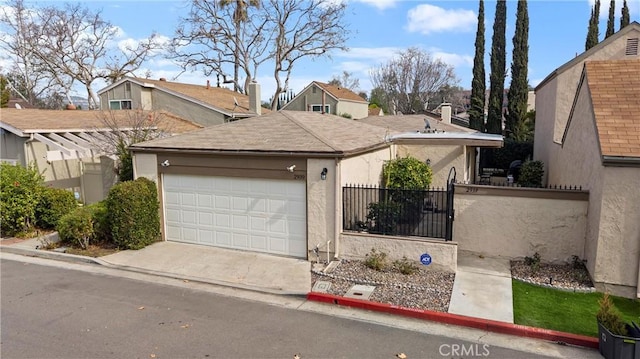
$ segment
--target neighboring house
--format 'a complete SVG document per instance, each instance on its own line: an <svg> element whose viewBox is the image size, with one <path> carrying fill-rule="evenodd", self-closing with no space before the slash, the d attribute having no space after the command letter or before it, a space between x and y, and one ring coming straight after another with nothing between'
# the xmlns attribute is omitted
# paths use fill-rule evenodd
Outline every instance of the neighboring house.
<svg viewBox="0 0 640 359"><path fill-rule="evenodd" d="M382 108L377 107L371 108L371 106L368 110L368 116L384 116L384 112Z"/></svg>
<svg viewBox="0 0 640 359"><path fill-rule="evenodd" d="M93 111L71 111L3 108L0 112L0 161L26 166L32 164L44 176L45 184L74 191L79 199L86 203L96 202L104 198L116 179L113 160L103 155L101 145L104 141L103 134L112 131L100 117L113 114L114 120L122 123L122 130L126 131L131 126L128 116L133 115L130 111L115 111L111 112ZM164 112L158 122L158 130L170 133L181 133L203 127Z"/></svg>
<svg viewBox="0 0 640 359"><path fill-rule="evenodd" d="M135 109L164 111L168 111L182 118L205 126L209 126L256 116L269 111L261 108L260 87L257 83L251 83L248 90L249 96L238 93L225 88L211 86L208 80L206 84L198 85L166 81L166 79L154 80L130 77L126 77L99 91L101 110Z"/></svg>
<svg viewBox="0 0 640 359"><path fill-rule="evenodd" d="M554 181L581 186L589 191L589 204L584 256L588 268L598 289L629 297L640 297L640 166L640 57L632 60L585 61L578 81L577 88L563 133L553 157L549 159L548 167Z"/></svg>
<svg viewBox="0 0 640 359"><path fill-rule="evenodd" d="M368 102L360 96L348 89L316 81L314 81L305 88L290 101L283 106L281 110L298 111L307 111L332 114L342 116L351 116L352 119L361 119L368 116Z"/></svg>
<svg viewBox="0 0 640 359"><path fill-rule="evenodd" d="M478 181L477 174L477 149L481 147L502 147L503 141L502 136L480 133L465 127L452 124L451 107L446 103L441 108L441 116L439 117L431 113L420 115L373 116L357 121L387 129L395 147L395 152L398 157L413 156L431 165L433 172L432 187L446 187L450 168L455 166L457 173L457 181L467 183L474 183Z"/></svg>
<svg viewBox="0 0 640 359"><path fill-rule="evenodd" d="M561 147L561 142L574 100L577 88L585 61L627 59L640 59L639 43L640 35L640 23L634 22L619 31L583 53L559 67L544 79L535 89L535 107L536 111L534 153L534 160L539 160L543 162L545 167L545 183L552 184L560 184L558 174L548 167L549 162L554 158Z"/></svg>
<svg viewBox="0 0 640 359"><path fill-rule="evenodd" d="M402 131L390 131L384 127L346 119L338 116L307 111L289 111L283 110L258 117L211 127L178 136L131 145L135 166L135 177L148 177L158 184L163 224L162 232L165 240L269 253L313 260L318 251L337 256L341 253L343 187L349 184L380 184L383 163L397 157L397 151L406 145L396 146L392 141L407 142L409 146L435 143L447 145L453 141L474 141L470 138L438 137L446 133L425 133L423 138L413 139L414 132L404 137ZM424 129L424 121L420 127L407 126L412 131Z"/></svg>

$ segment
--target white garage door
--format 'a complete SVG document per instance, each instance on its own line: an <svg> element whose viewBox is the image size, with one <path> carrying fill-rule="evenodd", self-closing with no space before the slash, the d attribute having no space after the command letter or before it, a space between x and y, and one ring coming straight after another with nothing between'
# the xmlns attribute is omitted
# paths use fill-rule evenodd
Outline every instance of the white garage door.
<svg viewBox="0 0 640 359"><path fill-rule="evenodd" d="M163 176L166 240L191 243L278 254L307 258L306 223L306 187L304 181L203 176L166 174Z"/></svg>

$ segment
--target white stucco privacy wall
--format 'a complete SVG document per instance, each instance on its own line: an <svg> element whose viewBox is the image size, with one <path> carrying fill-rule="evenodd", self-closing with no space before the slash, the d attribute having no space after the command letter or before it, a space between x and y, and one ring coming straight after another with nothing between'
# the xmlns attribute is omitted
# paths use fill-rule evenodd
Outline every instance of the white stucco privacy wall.
<svg viewBox="0 0 640 359"><path fill-rule="evenodd" d="M379 150L343 159L340 165L340 182L342 186L349 185L381 185L382 170L384 163L394 157L394 149L392 145L390 147L379 149Z"/></svg>
<svg viewBox="0 0 640 359"><path fill-rule="evenodd" d="M312 251L318 246L320 252L326 256L326 252L336 253L336 242L338 230L337 224L340 205L339 202L339 192L336 185L339 183L338 167L335 159L308 159L307 162L307 224L308 258L315 259L315 255ZM327 173L326 180L321 180L321 172L327 167ZM330 242L327 247L328 240Z"/></svg>

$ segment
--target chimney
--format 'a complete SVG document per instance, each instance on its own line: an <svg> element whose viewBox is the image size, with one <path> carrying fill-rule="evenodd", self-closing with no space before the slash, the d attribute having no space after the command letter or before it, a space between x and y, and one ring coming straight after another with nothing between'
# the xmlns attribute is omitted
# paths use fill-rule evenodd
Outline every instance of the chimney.
<svg viewBox="0 0 640 359"><path fill-rule="evenodd" d="M208 79L206 83L206 88L207 90L210 89L210 82Z"/></svg>
<svg viewBox="0 0 640 359"><path fill-rule="evenodd" d="M250 112L255 113L258 115L261 115L261 100L260 85L254 80L249 84L248 88L249 104L249 108Z"/></svg>
<svg viewBox="0 0 640 359"><path fill-rule="evenodd" d="M451 122L451 104L449 103L442 103L441 106L441 122L450 124Z"/></svg>

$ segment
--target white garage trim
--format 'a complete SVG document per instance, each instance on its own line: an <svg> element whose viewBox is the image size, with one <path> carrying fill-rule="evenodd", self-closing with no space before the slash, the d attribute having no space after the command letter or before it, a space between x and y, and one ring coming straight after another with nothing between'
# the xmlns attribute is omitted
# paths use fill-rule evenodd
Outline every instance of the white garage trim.
<svg viewBox="0 0 640 359"><path fill-rule="evenodd" d="M306 218L306 183L302 181L232 177L205 176L174 174L163 174L163 203L166 240L222 247L305 258L307 257Z"/></svg>

